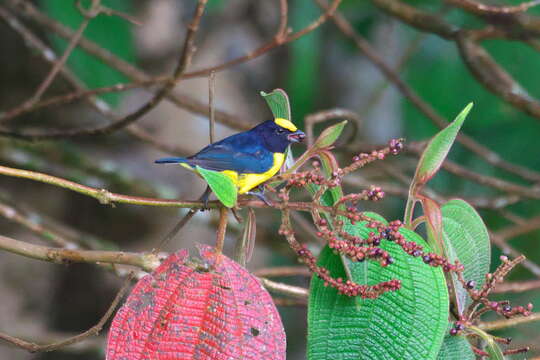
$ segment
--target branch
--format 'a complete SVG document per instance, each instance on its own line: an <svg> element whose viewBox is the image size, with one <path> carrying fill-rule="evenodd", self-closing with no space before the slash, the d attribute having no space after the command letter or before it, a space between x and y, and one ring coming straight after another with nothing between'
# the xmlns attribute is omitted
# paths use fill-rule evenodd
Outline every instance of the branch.
<svg viewBox="0 0 540 360"><path fill-rule="evenodd" d="M93 263L102 263L121 264L135 266L146 271L151 271L157 267L160 263L158 256L150 253L134 253L118 251L78 250L74 250L36 245L14 239L0 235L0 248L7 251L23 256L39 260L62 264L74 262Z"/></svg>
<svg viewBox="0 0 540 360"><path fill-rule="evenodd" d="M519 5L513 6L496 6L488 5L478 2L471 0L445 0L449 3L455 6L463 9L471 13L479 15L510 15L527 11L529 9L535 6L540 5L540 0L536 0L523 3Z"/></svg>
<svg viewBox="0 0 540 360"><path fill-rule="evenodd" d="M480 323L478 326L481 329L490 331L495 330L511 327L521 324L538 321L540 320L540 313L534 313L530 315L525 317L520 317L508 319L496 320L496 321Z"/></svg>
<svg viewBox="0 0 540 360"><path fill-rule="evenodd" d="M408 86L392 68L377 52L366 39L356 32L343 15L336 11L332 18L335 25L343 34L351 39L357 47L405 97L425 115L429 119L440 128L444 128L448 125L448 121L434 110L432 106L421 98L413 89ZM506 161L497 154L484 146L480 144L470 137L461 133L457 136L457 141L488 163L504 170L518 175L532 182L536 182L540 181L540 173ZM326 8L327 4L325 0L316 0L321 7ZM394 0L382 0L385 2L392 3L397 2Z"/></svg>
<svg viewBox="0 0 540 360"><path fill-rule="evenodd" d="M152 77L145 73L126 61L113 54L94 42L82 37L78 45L83 50L99 59L111 67L119 71L134 81L140 82L151 81ZM68 39L72 37L74 33L72 29L52 19L41 12L32 4L23 0L6 0L7 5L16 10L18 15L22 16L53 32L59 36ZM208 105L201 102L189 96L170 93L166 97L178 106L189 111L202 116L207 116L208 112ZM222 111L216 110L216 121L220 122L234 129L246 130L253 126L247 120L243 120L241 116L234 116ZM160 77L156 83L167 81ZM1 115L0 120L5 120Z"/></svg>
<svg viewBox="0 0 540 360"><path fill-rule="evenodd" d="M35 140L52 139L57 139L69 137L90 136L107 134L123 128L136 121L156 107L168 94L173 88L188 66L195 51L194 42L194 37L198 29L199 24L204 11L207 0L199 0L199 2L192 21L188 29L178 63L172 77L163 85L149 101L134 112L108 125L89 129L50 132L43 134L31 134L5 130L0 130L0 135L8 136L21 139ZM75 34L74 37L78 35L79 40L82 34Z"/></svg>

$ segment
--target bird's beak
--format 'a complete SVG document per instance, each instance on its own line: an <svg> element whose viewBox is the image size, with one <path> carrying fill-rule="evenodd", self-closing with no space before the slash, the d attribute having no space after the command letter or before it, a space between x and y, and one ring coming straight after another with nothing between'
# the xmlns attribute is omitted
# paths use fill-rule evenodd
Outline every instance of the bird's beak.
<svg viewBox="0 0 540 360"><path fill-rule="evenodd" d="M290 142L302 142L305 138L306 137L305 133L299 130L288 135L288 137L287 137Z"/></svg>

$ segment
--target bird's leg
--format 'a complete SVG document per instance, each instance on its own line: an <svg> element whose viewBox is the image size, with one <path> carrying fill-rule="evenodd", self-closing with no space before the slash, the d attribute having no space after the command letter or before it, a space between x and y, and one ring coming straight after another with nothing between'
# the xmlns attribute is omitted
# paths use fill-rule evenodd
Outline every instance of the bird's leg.
<svg viewBox="0 0 540 360"><path fill-rule="evenodd" d="M256 187L257 191L249 191L244 194L255 196L261 200L267 205L269 206L273 206L272 202L270 202L264 193L264 186L259 185L261 186Z"/></svg>
<svg viewBox="0 0 540 360"><path fill-rule="evenodd" d="M208 184L203 194L200 196L199 201L201 201L203 202L203 206L200 210L202 211L209 210L208 204L210 193L211 195L211 189L209 185Z"/></svg>

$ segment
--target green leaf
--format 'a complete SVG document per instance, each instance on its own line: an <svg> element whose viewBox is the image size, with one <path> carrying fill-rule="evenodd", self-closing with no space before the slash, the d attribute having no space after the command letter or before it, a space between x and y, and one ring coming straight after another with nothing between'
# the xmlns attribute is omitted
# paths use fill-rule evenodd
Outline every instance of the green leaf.
<svg viewBox="0 0 540 360"><path fill-rule="evenodd" d="M435 359L441 346L448 325L448 295L444 275L441 269L425 265L420 258L413 257L405 253L400 246L392 242L384 241L380 246L389 252L395 260L394 264L384 268L375 262L350 262L349 266L354 280L359 283L374 285L379 282L394 279L401 279L402 287L399 291L385 293L377 299L364 299L352 298L338 294L334 288L326 287L321 279L312 277L308 313L308 359L313 360L330 359L334 360L383 359ZM320 255L318 264L328 269L333 277L346 277L341 258L326 246ZM345 229L352 234L366 238L372 229L368 229L364 222L354 225L346 225ZM414 241L427 248L426 242L418 235L407 229L401 229L401 233L410 241ZM356 300L361 304L356 307Z"/></svg>
<svg viewBox="0 0 540 360"><path fill-rule="evenodd" d="M196 166L196 170L206 181L216 196L225 206L229 208L233 207L236 203L237 199L237 187L233 182L230 177L220 172L213 171Z"/></svg>
<svg viewBox="0 0 540 360"><path fill-rule="evenodd" d="M459 199L454 199L442 205L441 209L443 226L443 234L446 256L451 262L458 260L463 264L464 268L463 276L467 280L472 280L476 282L477 288L481 287L485 280L485 274L489 272L490 264L491 251L488 231L480 216L473 207L463 200ZM457 293L458 309L460 313L471 301L466 291L453 275L454 285Z"/></svg>
<svg viewBox="0 0 540 360"><path fill-rule="evenodd" d="M415 177L411 186L415 188L424 184L430 179L431 179L441 166L449 151L467 115L474 104L469 103L456 118L455 120L437 134L433 138L428 144L421 157L417 167Z"/></svg>
<svg viewBox="0 0 540 360"><path fill-rule="evenodd" d="M492 336L480 329L474 326L469 326L471 327L466 328L477 335L485 342L485 346L484 350L489 354L489 359L494 360L504 360L505 357L501 349L497 343Z"/></svg>
<svg viewBox="0 0 540 360"><path fill-rule="evenodd" d="M465 337L461 336L454 336L447 334L445 337L437 358L439 360L475 360L476 356L472 350L471 346Z"/></svg>
<svg viewBox="0 0 540 360"><path fill-rule="evenodd" d="M291 113L289 99L286 93L283 89L276 89L269 93L266 93L263 91L260 92L261 96L265 99L273 114L274 118L282 118L291 121Z"/></svg>
<svg viewBox="0 0 540 360"><path fill-rule="evenodd" d="M332 145L338 139L347 123L347 120L341 122L327 128L323 131L315 142L313 146L315 148L326 148Z"/></svg>
<svg viewBox="0 0 540 360"><path fill-rule="evenodd" d="M135 62L135 51L133 38L129 22L117 16L100 15L91 21L84 33L84 37L95 42L105 49L130 62ZM127 81L127 77L117 70L112 68L77 47L70 56L67 63L70 69L90 88L107 86ZM53 0L43 0L38 3L49 16L73 29L77 29L83 18L73 2L69 2ZM117 11L129 13L131 6L131 2L126 0L103 0L102 4ZM67 41L53 35L52 39L53 47L62 53L66 47ZM117 105L122 93L111 93L100 96L111 105ZM89 8L90 0L81 2L85 8Z"/></svg>

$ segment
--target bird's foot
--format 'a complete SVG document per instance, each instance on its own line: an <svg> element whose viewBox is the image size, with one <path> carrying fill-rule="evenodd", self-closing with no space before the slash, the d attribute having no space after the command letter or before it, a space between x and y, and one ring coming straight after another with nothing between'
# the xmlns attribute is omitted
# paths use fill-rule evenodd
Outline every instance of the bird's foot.
<svg viewBox="0 0 540 360"><path fill-rule="evenodd" d="M272 202L266 197L263 191L250 191L245 193L246 194L255 196L261 200L267 205L269 206L273 206Z"/></svg>
<svg viewBox="0 0 540 360"><path fill-rule="evenodd" d="M208 185L203 193L198 200L203 202L203 207L199 210L202 212L203 212L210 209L208 205L209 199L209 197L211 193L211 189Z"/></svg>

